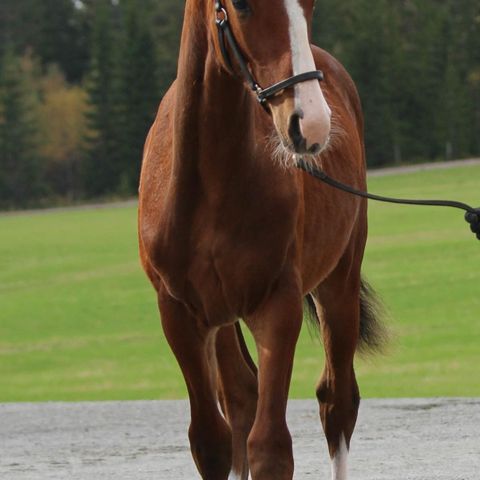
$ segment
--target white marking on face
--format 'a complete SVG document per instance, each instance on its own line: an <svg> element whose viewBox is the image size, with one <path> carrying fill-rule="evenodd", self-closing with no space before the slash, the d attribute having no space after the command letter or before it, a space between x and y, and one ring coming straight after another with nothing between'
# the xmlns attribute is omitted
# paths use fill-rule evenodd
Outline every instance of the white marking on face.
<svg viewBox="0 0 480 480"><path fill-rule="evenodd" d="M347 465L348 457L348 450L344 434L342 433L339 447L332 461L332 480L347 480L348 472L348 463Z"/></svg>
<svg viewBox="0 0 480 480"><path fill-rule="evenodd" d="M330 126L331 111L327 103L317 80L311 80L301 83L297 83L294 88L295 94L295 108L303 113L303 117L300 122L303 134L309 146L318 142L322 147L327 142ZM298 0L284 0L289 20L289 33L291 46L293 74L296 75L310 71L316 70L315 64L308 37L308 29L304 11Z"/></svg>
<svg viewBox="0 0 480 480"><path fill-rule="evenodd" d="M289 19L289 32L291 45L293 73L295 75L309 71L315 70L315 66L313 56L311 52L308 36L308 32L306 20L303 9L297 0L285 0L285 5Z"/></svg>

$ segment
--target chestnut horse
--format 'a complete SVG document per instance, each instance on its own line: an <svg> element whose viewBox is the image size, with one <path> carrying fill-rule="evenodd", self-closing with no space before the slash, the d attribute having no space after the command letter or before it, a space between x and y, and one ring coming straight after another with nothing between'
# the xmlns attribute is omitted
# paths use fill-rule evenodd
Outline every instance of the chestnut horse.
<svg viewBox="0 0 480 480"><path fill-rule="evenodd" d="M363 190L366 186L362 111L356 88L343 67L327 53L309 43L314 0L187 0L177 78L164 98L146 142L140 185L139 224L140 253L143 266L157 293L163 330L184 375L190 399L191 419L189 434L192 454L202 478L210 480L247 479L250 471L253 480L292 480L293 473L292 443L285 417L295 349L302 323L304 299L315 305L324 341L327 362L317 390L322 425L328 442L334 480L347 479L347 457L360 399L353 364L355 350L362 345L375 346L376 320L369 306L369 295L360 273L367 232L367 202L331 189L294 167L299 157L322 167L336 178ZM231 42L225 43L215 24L226 20L251 77L264 87L294 76L294 81L259 104L247 83ZM255 339L258 355L258 371L247 350L238 321L243 319ZM317 69L324 71L325 81L320 84Z"/></svg>

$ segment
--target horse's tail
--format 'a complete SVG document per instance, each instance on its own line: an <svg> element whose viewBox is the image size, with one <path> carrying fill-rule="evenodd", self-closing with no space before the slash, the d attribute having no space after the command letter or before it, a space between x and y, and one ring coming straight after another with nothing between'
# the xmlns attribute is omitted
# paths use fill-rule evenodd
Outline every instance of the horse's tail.
<svg viewBox="0 0 480 480"><path fill-rule="evenodd" d="M384 322L385 314L385 308L380 298L374 290L366 280L362 277L360 291L360 327L358 349L361 353L382 353L388 341L389 335Z"/></svg>
<svg viewBox="0 0 480 480"><path fill-rule="evenodd" d="M360 353L364 354L371 353L382 353L384 350L389 338L388 331L384 324L385 308L381 300L374 290L366 280L362 278L361 282L359 302L360 302L360 317L359 338L357 347ZM319 320L313 296L313 294L309 294L306 298L307 314L307 319L309 323L314 325L318 333Z"/></svg>

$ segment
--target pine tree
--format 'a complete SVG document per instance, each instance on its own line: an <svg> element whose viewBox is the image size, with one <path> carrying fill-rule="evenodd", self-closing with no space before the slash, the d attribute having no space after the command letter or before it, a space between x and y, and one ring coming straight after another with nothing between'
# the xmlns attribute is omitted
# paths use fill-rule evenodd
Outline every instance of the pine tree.
<svg viewBox="0 0 480 480"><path fill-rule="evenodd" d="M157 65L154 44L149 25L144 17L140 14L141 9L137 0L127 0L122 3L124 15L123 39L119 69L119 86L117 98L118 102L119 151L121 170L121 187L123 193L134 194L138 189L139 174L145 138L155 116L160 98L157 74Z"/></svg>
<svg viewBox="0 0 480 480"><path fill-rule="evenodd" d="M480 114L480 35L480 3L467 0L458 0L450 6L450 15L452 26L450 65L451 71L448 79L452 85L451 90L455 96L455 104L453 108L454 118L452 128L454 132L452 136L454 145L453 154L461 157L469 155L478 155L480 151L480 125L477 121Z"/></svg>
<svg viewBox="0 0 480 480"><path fill-rule="evenodd" d="M71 0L1 0L0 5L0 56L3 52L4 46L9 44L13 47L16 54L20 56L29 51L34 51L35 56L39 58L44 68L53 63L59 65L69 81L77 83L81 81L86 69L88 61L88 38L89 28L86 8L78 8L78 4Z"/></svg>
<svg viewBox="0 0 480 480"><path fill-rule="evenodd" d="M449 0L442 2L431 0L412 0L399 2L355 0L336 1L324 0L318 3L314 23L315 41L329 50L343 62L357 83L363 103L366 120L366 140L369 163L376 165L394 160L415 161L478 154L480 149L480 33L480 5L470 0Z"/></svg>
<svg viewBox="0 0 480 480"><path fill-rule="evenodd" d="M38 38L35 47L36 53L40 58L44 66L54 63L59 65L69 81L78 83L85 72L88 60L88 45L87 41L88 29L84 16L83 11L75 7L75 3L71 0L42 0L38 2L39 18Z"/></svg>
<svg viewBox="0 0 480 480"><path fill-rule="evenodd" d="M474 21L469 36L468 52L469 50L471 57L469 64L468 83L471 94L472 116L472 121L471 150L474 155L480 156L480 71L480 7L477 3L477 10L474 16Z"/></svg>
<svg viewBox="0 0 480 480"><path fill-rule="evenodd" d="M116 76L117 64L115 48L116 42L113 29L114 8L109 0L98 0L95 5L95 21L93 28L91 47L91 62L87 84L88 101L87 122L86 155L84 163L83 176L84 190L88 196L106 195L115 191L119 185L120 173L118 141L117 112L116 96L117 82Z"/></svg>
<svg viewBox="0 0 480 480"><path fill-rule="evenodd" d="M164 94L167 90L172 82L176 77L178 56L183 18L184 2L180 2L176 0L171 0L160 2L153 0L145 0L149 14L152 13L152 20L158 65L161 65L161 70L158 70L160 85L160 93Z"/></svg>
<svg viewBox="0 0 480 480"><path fill-rule="evenodd" d="M41 2L35 2L23 0L2 0L0 3L0 56L4 55L7 49L11 49L16 55L22 55L27 48L34 48L38 43L41 26Z"/></svg>
<svg viewBox="0 0 480 480"><path fill-rule="evenodd" d="M41 185L41 167L36 149L36 127L28 103L28 93L24 85L24 77L19 60L14 55L11 49L6 49L1 61L0 76L0 208L24 207L31 206L42 192Z"/></svg>

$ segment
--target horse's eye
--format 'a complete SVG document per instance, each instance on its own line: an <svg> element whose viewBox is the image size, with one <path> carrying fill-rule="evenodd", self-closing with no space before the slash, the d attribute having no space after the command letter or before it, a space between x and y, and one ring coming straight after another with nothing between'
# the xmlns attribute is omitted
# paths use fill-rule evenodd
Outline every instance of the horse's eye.
<svg viewBox="0 0 480 480"><path fill-rule="evenodd" d="M233 5L236 10L243 11L243 12L248 11L249 8L247 0L232 0Z"/></svg>

